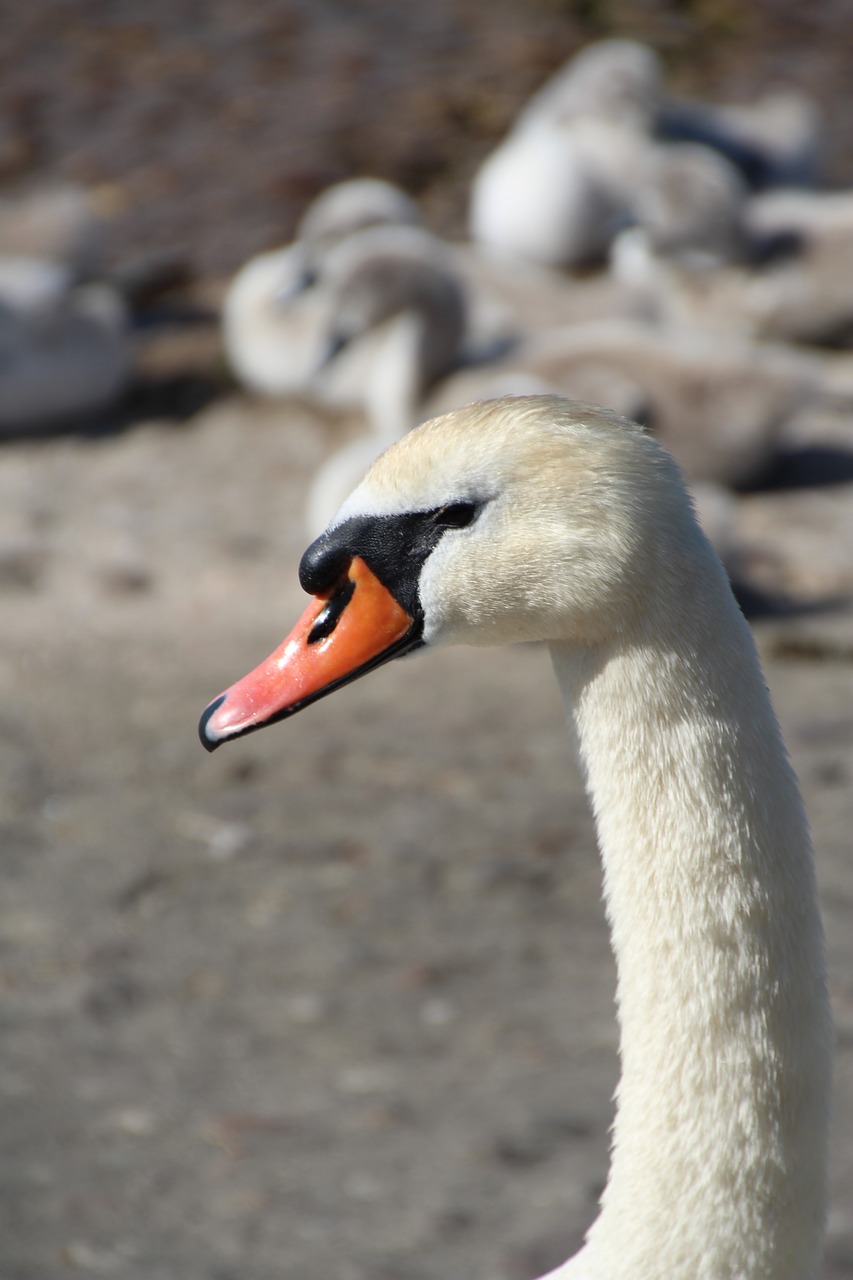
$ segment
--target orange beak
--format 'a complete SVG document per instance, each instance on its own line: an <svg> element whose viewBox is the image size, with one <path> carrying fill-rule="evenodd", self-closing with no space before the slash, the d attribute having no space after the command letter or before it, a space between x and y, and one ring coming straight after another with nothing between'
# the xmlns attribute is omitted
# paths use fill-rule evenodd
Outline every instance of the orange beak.
<svg viewBox="0 0 853 1280"><path fill-rule="evenodd" d="M202 715L198 731L204 747L211 751L225 741L248 733L293 714L333 690L415 646L418 642L416 622L359 557L354 558L343 576L329 592L314 597L290 634L266 660L214 700Z"/></svg>

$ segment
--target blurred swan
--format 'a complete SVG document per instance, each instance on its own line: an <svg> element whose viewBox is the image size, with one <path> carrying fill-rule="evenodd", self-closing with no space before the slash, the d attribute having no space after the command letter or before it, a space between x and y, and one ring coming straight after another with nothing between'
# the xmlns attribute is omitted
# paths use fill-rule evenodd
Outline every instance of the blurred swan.
<svg viewBox="0 0 853 1280"><path fill-rule="evenodd" d="M95 284L71 287L68 270L54 263L22 258L0 259L0 432L19 432L68 423L109 407L117 400L128 381L131 365L131 348L124 304L110 286Z"/></svg>
<svg viewBox="0 0 853 1280"><path fill-rule="evenodd" d="M640 177L658 94L659 66L655 55L644 46L630 41L605 41L584 50L539 91L520 114L511 132L485 161L473 179L469 217L471 239L495 252L554 267L575 268L601 261L620 225L630 216L632 192Z"/></svg>
<svg viewBox="0 0 853 1280"><path fill-rule="evenodd" d="M372 226L415 225L421 220L417 204L392 184L369 178L356 178L336 184L319 195L302 216L294 243L252 258L234 277L223 304L223 336L228 362L239 381L250 390L272 397L302 394L306 391L323 351L323 336L327 321L325 299L316 287L321 282L324 260L334 247L350 235Z"/></svg>
<svg viewBox="0 0 853 1280"><path fill-rule="evenodd" d="M469 215L470 239L495 253L552 267L580 268L601 263L618 229L630 218L633 188L640 179L648 143L641 133L618 122L586 116L565 126L545 120L509 135L485 161L474 178Z"/></svg>
<svg viewBox="0 0 853 1280"><path fill-rule="evenodd" d="M720 154L705 146L693 144L652 147L647 154L645 170L633 196L632 209L636 222L645 233L651 252L692 269L706 269L744 258L747 251L747 236L744 222L747 190L737 170Z"/></svg>
<svg viewBox="0 0 853 1280"><path fill-rule="evenodd" d="M813 192L792 190L770 192L747 201L743 210L744 262L731 262L718 271L697 271L689 256L657 251L645 227L634 227L619 234L611 250L610 261L613 276L645 303L646 312L671 325L685 325L723 334L796 343L832 344L849 337L853 324L853 192Z"/></svg>
<svg viewBox="0 0 853 1280"><path fill-rule="evenodd" d="M586 46L553 75L533 96L517 116L513 131L524 131L545 121L564 124L579 117L591 115L624 123L630 121L640 128L646 129L657 114L660 97L662 72L659 59L652 49L639 42L623 39L606 39Z"/></svg>
<svg viewBox="0 0 853 1280"><path fill-rule="evenodd" d="M419 419L419 406L429 386L464 359L463 344L466 334L467 298L451 249L435 237L414 227L373 228L343 241L326 259L324 281L327 296L324 364L331 369L342 357L362 365L364 406L370 426L379 433L401 434Z"/></svg>
<svg viewBox="0 0 853 1280"><path fill-rule="evenodd" d="M745 288L745 306L758 333L800 342L821 342L849 336L853 320L853 191L821 192L782 190L761 195L750 202L747 213L749 231L756 237L789 247Z"/></svg>
<svg viewBox="0 0 853 1280"><path fill-rule="evenodd" d="M656 252L682 256L704 266L741 258L744 252L743 208L748 188L736 166L717 150L694 143L660 145L653 135L660 103L660 68L656 56L644 46L628 41L604 41L583 51L530 101L507 137L485 162L474 179L470 216L472 240L496 251L553 267L576 268L601 262L620 229L635 222L644 227Z"/></svg>
<svg viewBox="0 0 853 1280"><path fill-rule="evenodd" d="M322 271L323 258L331 248L355 232L382 225L418 226L423 222L418 204L396 186L384 180L366 177L357 177L334 184L321 193L308 207L297 226L295 240L302 248L307 284L314 283Z"/></svg>

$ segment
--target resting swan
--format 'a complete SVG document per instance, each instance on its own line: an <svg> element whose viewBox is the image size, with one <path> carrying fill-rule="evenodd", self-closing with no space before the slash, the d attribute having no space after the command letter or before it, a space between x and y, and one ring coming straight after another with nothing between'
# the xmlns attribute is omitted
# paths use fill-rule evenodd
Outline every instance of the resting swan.
<svg viewBox="0 0 853 1280"><path fill-rule="evenodd" d="M201 739L208 749L286 716L394 657L424 646L547 641L577 741L597 826L617 971L621 1064L610 1171L597 1218L580 1253L550 1275L552 1280L801 1280L817 1277L824 1217L831 1041L822 938L808 830L796 781L785 753L748 628L734 601L724 571L697 525L676 464L641 428L599 410L548 396L474 404L417 428L380 457L300 564L300 582L315 597L286 641L268 660L214 701L201 719Z"/></svg>
<svg viewBox="0 0 853 1280"><path fill-rule="evenodd" d="M349 238L371 227L417 226L421 219L416 203L395 186L377 179L355 178L332 185L319 195L304 212L292 244L255 256L237 272L227 291L222 312L223 338L229 363L239 381L250 390L271 397L300 395L311 391L311 382L323 351L327 312L325 296L319 287L331 252ZM343 390L344 401L349 403L348 387Z"/></svg>
<svg viewBox="0 0 853 1280"><path fill-rule="evenodd" d="M654 52L635 41L605 40L584 49L542 87L521 112L509 134L485 160L473 179L469 215L471 241L505 258L519 259L551 267L578 268L602 261L618 228L630 214L632 194L641 179L649 138L649 129L659 97L660 65Z"/></svg>
<svg viewBox="0 0 853 1280"><path fill-rule="evenodd" d="M120 399L130 378L132 355L127 313L121 297L108 283L74 286L69 269L57 263L21 257L0 258L0 433L16 434L60 427L107 410Z"/></svg>

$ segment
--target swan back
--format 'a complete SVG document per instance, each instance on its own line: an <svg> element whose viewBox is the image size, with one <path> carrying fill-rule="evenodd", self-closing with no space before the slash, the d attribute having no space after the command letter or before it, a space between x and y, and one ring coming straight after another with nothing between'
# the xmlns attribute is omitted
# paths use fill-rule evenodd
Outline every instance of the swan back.
<svg viewBox="0 0 853 1280"><path fill-rule="evenodd" d="M646 179L637 186L634 208L638 222L644 229L654 252L677 259L686 265L713 266L743 257L746 246L744 219L746 189L736 169L721 155L702 145L683 144L656 148L651 156Z"/></svg>
<svg viewBox="0 0 853 1280"><path fill-rule="evenodd" d="M633 41L603 41L582 51L532 98L505 139L481 165L472 186L469 220L471 239L494 252L547 266L577 268L602 260L621 222L629 216L633 190L641 175L658 97L659 63L649 48Z"/></svg>

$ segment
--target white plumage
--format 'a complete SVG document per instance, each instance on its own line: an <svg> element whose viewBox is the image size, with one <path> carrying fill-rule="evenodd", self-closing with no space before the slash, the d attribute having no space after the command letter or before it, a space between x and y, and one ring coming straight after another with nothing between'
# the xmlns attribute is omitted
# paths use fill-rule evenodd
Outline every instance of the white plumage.
<svg viewBox="0 0 853 1280"><path fill-rule="evenodd" d="M473 524L446 532L426 560L418 581L426 644L547 641L575 732L598 830L609 920L617 963L622 1065L610 1171L599 1216L581 1253L552 1275L553 1280L802 1280L817 1276L824 1214L831 1041L822 941L808 831L798 789L773 715L752 639L714 552L699 530L677 469L665 452L639 429L599 412L550 397L477 404L417 428L380 458L344 506L337 523L424 511L470 500L484 504Z"/></svg>

